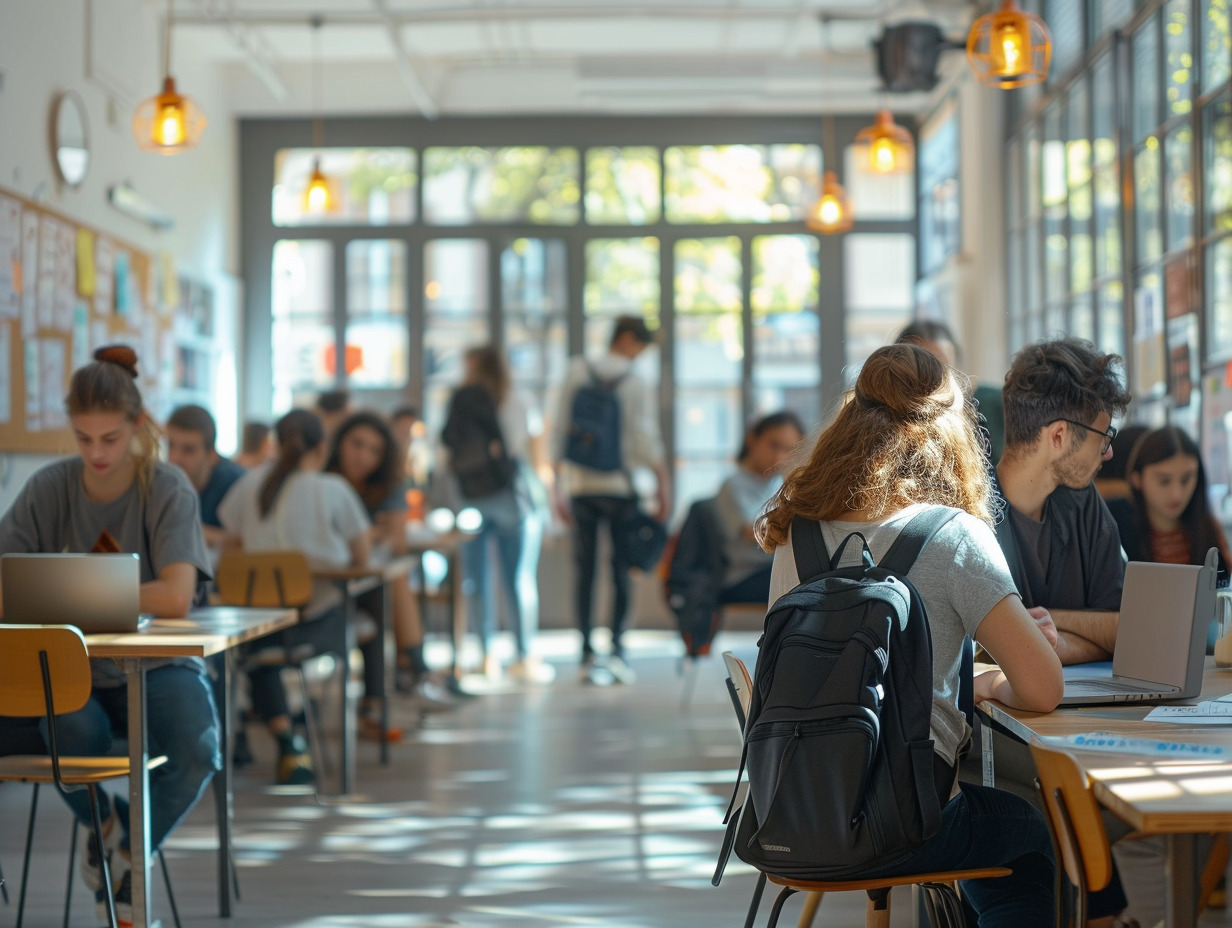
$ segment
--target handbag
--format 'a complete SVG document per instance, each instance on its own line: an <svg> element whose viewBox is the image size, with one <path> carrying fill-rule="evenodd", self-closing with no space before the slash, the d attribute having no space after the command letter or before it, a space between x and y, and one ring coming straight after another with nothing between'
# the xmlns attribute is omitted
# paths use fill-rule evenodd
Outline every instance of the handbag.
<svg viewBox="0 0 1232 928"><path fill-rule="evenodd" d="M622 547L628 566L649 573L655 570L664 553L668 538L667 528L664 523L637 508L618 528L621 537Z"/></svg>

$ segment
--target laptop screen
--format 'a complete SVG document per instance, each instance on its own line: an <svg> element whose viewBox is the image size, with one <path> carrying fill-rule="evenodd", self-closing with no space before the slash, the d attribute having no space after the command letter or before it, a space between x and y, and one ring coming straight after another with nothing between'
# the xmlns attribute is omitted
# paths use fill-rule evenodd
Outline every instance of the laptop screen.
<svg viewBox="0 0 1232 928"><path fill-rule="evenodd" d="M1183 688L1185 684L1190 646L1194 628L1194 613L1200 566L1129 562L1126 570L1112 671L1117 675Z"/></svg>

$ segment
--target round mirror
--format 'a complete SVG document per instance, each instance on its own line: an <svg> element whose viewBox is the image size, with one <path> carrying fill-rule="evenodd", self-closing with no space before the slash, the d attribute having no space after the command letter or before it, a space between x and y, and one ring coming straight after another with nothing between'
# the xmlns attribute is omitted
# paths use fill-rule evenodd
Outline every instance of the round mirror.
<svg viewBox="0 0 1232 928"><path fill-rule="evenodd" d="M68 186L75 187L81 184L87 173L90 157L88 133L85 108L79 96L71 91L61 95L56 101L53 126L53 147L59 172L63 180Z"/></svg>

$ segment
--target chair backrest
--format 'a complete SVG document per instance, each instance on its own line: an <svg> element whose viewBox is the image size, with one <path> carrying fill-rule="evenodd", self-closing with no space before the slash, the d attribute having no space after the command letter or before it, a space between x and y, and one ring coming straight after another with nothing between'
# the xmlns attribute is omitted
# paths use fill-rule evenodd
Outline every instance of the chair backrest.
<svg viewBox="0 0 1232 928"><path fill-rule="evenodd" d="M84 639L79 629L73 626L40 626L0 625L0 716L27 717L43 717L48 712L40 652L46 653L51 696L55 712L61 714L79 711L90 698L92 686L88 653Z"/></svg>
<svg viewBox="0 0 1232 928"><path fill-rule="evenodd" d="M744 662L730 651L725 651L722 655L728 674L737 695L739 702L741 728L748 716L752 692L752 679L747 667Z"/></svg>
<svg viewBox="0 0 1232 928"><path fill-rule="evenodd" d="M297 549L259 552L228 552L224 554L216 574L217 588L225 605L247 607L287 607L302 606L310 601L313 591L313 582L310 568L305 554Z"/></svg>
<svg viewBox="0 0 1232 928"><path fill-rule="evenodd" d="M1049 747L1037 739L1032 739L1030 746L1047 815L1065 871L1072 884L1087 891L1097 891L1106 887L1112 877L1112 861L1110 847L1098 804L1091 791L1088 779L1074 757L1067 752Z"/></svg>

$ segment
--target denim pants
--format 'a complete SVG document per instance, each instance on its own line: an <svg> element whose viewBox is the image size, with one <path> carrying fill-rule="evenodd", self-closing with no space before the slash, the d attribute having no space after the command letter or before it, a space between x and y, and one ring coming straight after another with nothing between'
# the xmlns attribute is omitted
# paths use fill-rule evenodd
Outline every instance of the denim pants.
<svg viewBox="0 0 1232 928"><path fill-rule="evenodd" d="M941 830L900 862L860 874L864 878L1003 866L1013 870L1010 876L984 880L964 881L961 886L965 900L978 915L980 928L1053 928L1056 919L1055 864L1051 839L1043 814L1027 801L1011 793L963 782L960 793L943 808Z"/></svg>
<svg viewBox="0 0 1232 928"><path fill-rule="evenodd" d="M463 563L466 592L473 626L478 634L483 654L488 654L491 640L497 630L502 591L509 605L516 658L521 661L528 656L539 625L538 567L543 537L543 521L537 513L522 514L512 490L488 499L470 502L483 516L483 526L480 532L463 546ZM500 584L492 582L493 559L499 563Z"/></svg>
<svg viewBox="0 0 1232 928"><path fill-rule="evenodd" d="M572 500L576 577L575 601L576 619L582 635L582 655L584 660L594 655L590 638L593 625L593 591L597 570L597 552L599 525L606 521L612 538L611 555L613 602L611 617L612 650L614 655L623 657L622 638L629 609L631 589L629 552L624 551L621 534L613 529L629 519L636 511L638 503L634 497L592 496L574 496Z"/></svg>
<svg viewBox="0 0 1232 928"><path fill-rule="evenodd" d="M148 751L150 757L166 755L167 762L149 772L150 828L151 848L157 849L198 800L214 773L221 768L217 713L211 684L200 664L171 664L150 670L146 674ZM114 738L127 736L127 685L95 688L88 703L78 712L56 716L58 748L62 756L111 754ZM81 823L91 823L90 805L86 790L62 794ZM115 803L124 832L121 845L128 848L128 804L117 796ZM105 821L111 814L111 801L105 790L98 788L102 816ZM39 724L43 737L47 738L46 719Z"/></svg>

